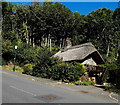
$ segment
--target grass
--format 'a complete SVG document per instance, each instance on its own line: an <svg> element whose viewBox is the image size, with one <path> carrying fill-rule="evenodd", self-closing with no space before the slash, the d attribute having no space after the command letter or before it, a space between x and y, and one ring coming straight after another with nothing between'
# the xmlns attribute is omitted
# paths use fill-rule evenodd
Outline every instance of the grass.
<svg viewBox="0 0 120 105"><path fill-rule="evenodd" d="M92 81L81 81L83 82L78 81L73 84L78 85L82 85L86 86L90 85L94 85L94 82Z"/></svg>
<svg viewBox="0 0 120 105"><path fill-rule="evenodd" d="M5 66L2 66L2 68L10 71L13 71L13 67L7 65L3 65ZM22 73L23 71L24 70L20 67L16 66L15 72L19 72Z"/></svg>

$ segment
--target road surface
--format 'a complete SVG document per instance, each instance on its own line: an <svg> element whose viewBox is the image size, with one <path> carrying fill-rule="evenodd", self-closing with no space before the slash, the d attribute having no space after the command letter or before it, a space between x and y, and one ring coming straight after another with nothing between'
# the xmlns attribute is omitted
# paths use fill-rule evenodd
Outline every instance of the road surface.
<svg viewBox="0 0 120 105"><path fill-rule="evenodd" d="M76 88L72 89L70 86L65 86L59 85L61 86L51 84L49 83L44 83L44 80L43 83L41 79L41 81L37 81L34 79L29 78L26 76L22 74L9 71L5 70L2 70L2 103L117 103L117 102L109 97L107 93L107 96L105 92L101 93L101 97L100 95L96 96L94 93L88 94L90 93L83 89L83 91L79 91L79 87L75 89ZM93 89L92 87L91 90Z"/></svg>

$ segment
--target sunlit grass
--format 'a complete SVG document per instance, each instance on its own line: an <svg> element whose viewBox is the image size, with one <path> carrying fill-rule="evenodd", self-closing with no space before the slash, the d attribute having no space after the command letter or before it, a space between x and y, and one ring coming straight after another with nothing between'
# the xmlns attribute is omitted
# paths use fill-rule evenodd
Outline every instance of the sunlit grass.
<svg viewBox="0 0 120 105"><path fill-rule="evenodd" d="M2 66L2 69L7 69L5 70L13 71L13 67L6 65ZM16 66L15 72L19 72L22 73L23 71L24 70L20 67Z"/></svg>

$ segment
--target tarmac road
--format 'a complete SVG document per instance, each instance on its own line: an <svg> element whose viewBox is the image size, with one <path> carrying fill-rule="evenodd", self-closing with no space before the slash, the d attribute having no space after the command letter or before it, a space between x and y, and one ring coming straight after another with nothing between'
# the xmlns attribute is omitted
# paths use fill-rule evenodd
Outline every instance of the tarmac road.
<svg viewBox="0 0 120 105"><path fill-rule="evenodd" d="M91 86L90 87L66 85L62 84L56 84L55 82L44 79L37 79L31 76L29 76L22 74L5 70L3 70L2 75L2 103L118 103L114 100L113 100L110 98L108 93L106 93L102 90Z"/></svg>

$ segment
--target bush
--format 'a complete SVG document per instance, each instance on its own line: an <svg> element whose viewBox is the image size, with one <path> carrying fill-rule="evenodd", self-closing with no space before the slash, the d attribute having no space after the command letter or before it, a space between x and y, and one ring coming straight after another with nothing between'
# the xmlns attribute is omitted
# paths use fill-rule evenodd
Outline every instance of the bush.
<svg viewBox="0 0 120 105"><path fill-rule="evenodd" d="M8 64L6 60L2 57L2 65L7 65Z"/></svg>
<svg viewBox="0 0 120 105"><path fill-rule="evenodd" d="M54 65L59 63L61 61L57 59L59 58L51 57L52 56L52 52L51 52L46 48L41 48L41 50L39 50L39 52L37 56L37 60L36 64L33 69L33 74L31 75L35 76L39 76L45 78L51 78L51 67Z"/></svg>
<svg viewBox="0 0 120 105"><path fill-rule="evenodd" d="M14 48L11 42L12 41L6 40L1 41L3 42L2 45L2 59L3 59L2 63L6 64L6 62L13 61L14 55Z"/></svg>
<svg viewBox="0 0 120 105"><path fill-rule="evenodd" d="M120 78L120 75L119 77L120 72L120 68L117 64L113 63L109 64L101 65L99 66L104 67L106 68L106 71L104 79L102 82L103 83L104 82L108 82L115 86L116 88L120 89L120 80L119 82ZM107 79L108 78L110 79Z"/></svg>
<svg viewBox="0 0 120 105"><path fill-rule="evenodd" d="M23 73L27 74L32 75L33 66L35 65L31 64L25 64L23 67Z"/></svg>
<svg viewBox="0 0 120 105"><path fill-rule="evenodd" d="M34 48L24 45L23 44L21 48L21 46L18 47L16 55L16 60L20 66L24 66L26 64L32 64L30 63L35 64L36 64L37 60L38 60L37 57L38 53L40 49L39 47L34 47Z"/></svg>
<svg viewBox="0 0 120 105"><path fill-rule="evenodd" d="M16 68L16 70L14 71L22 73L23 71L23 69L21 68Z"/></svg>
<svg viewBox="0 0 120 105"><path fill-rule="evenodd" d="M52 73L51 78L57 80L62 80L64 83L64 81L68 81L71 82L76 81L80 79L80 76L82 76L86 70L85 69L85 68L82 64L74 62L75 63L68 63L62 62L64 63L57 64L53 66L52 65L51 71L51 75Z"/></svg>
<svg viewBox="0 0 120 105"><path fill-rule="evenodd" d="M88 79L89 78L85 75L82 75L80 78L81 81L87 81Z"/></svg>
<svg viewBox="0 0 120 105"><path fill-rule="evenodd" d="M81 64L76 62L72 63L67 63L63 62L57 58L52 57L49 55L51 55L49 51L45 50L41 52L40 52L38 57L39 59L38 63L35 66L33 70L33 71L32 75L35 76L40 76L40 77L52 79L57 80L62 80L64 83L64 81L71 82L76 81L80 79L80 76L82 76L86 70L84 66L84 65Z"/></svg>
<svg viewBox="0 0 120 105"><path fill-rule="evenodd" d="M86 70L84 66L84 65L81 64L76 62L71 63L67 63L63 62L57 58L53 57L50 56L52 56L52 52L48 51L50 50L46 48L40 48L42 49L38 50L38 52L35 59L36 59L36 61L35 66L34 66L32 71L28 69L31 69L27 67L29 66L26 67L26 64L25 67L22 69L24 69L24 73L31 74L31 75L39 77L52 79L57 80L67 81L71 82L76 81L80 79L80 76L82 76Z"/></svg>

